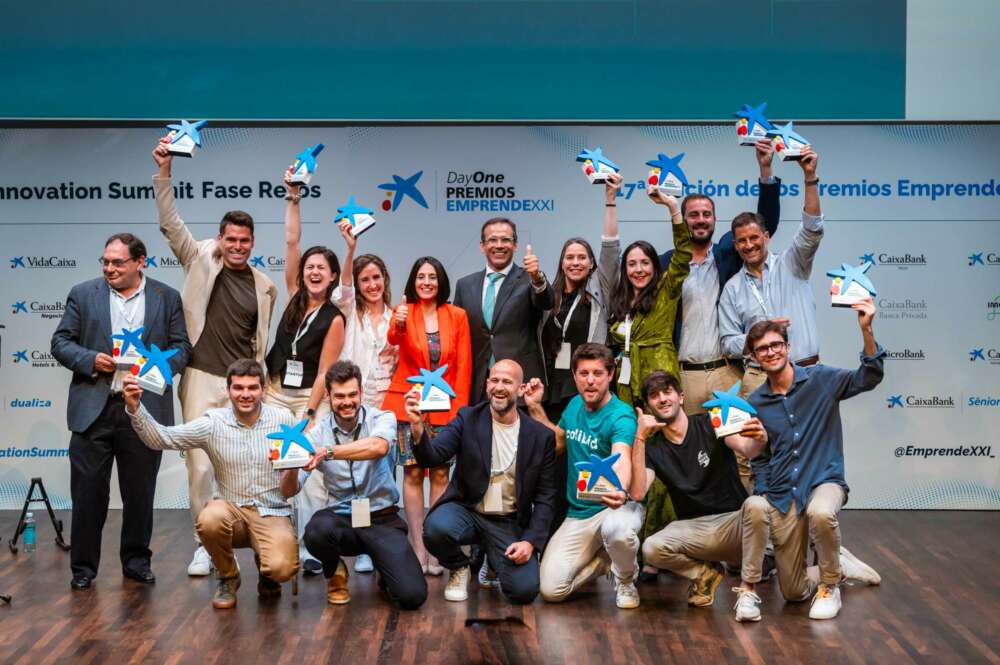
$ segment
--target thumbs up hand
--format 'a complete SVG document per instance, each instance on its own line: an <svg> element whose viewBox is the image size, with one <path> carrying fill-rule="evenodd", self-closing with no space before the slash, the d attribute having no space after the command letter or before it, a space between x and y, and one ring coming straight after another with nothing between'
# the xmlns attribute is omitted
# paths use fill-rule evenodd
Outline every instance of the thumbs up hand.
<svg viewBox="0 0 1000 665"><path fill-rule="evenodd" d="M538 285L544 282L544 275L540 272L539 260L537 256L533 254L530 243L526 247L526 253L524 259L524 268L534 284Z"/></svg>
<svg viewBox="0 0 1000 665"><path fill-rule="evenodd" d="M408 307L405 294L402 299L402 303L395 309L395 320L397 329L401 331L405 330L408 313Z"/></svg>

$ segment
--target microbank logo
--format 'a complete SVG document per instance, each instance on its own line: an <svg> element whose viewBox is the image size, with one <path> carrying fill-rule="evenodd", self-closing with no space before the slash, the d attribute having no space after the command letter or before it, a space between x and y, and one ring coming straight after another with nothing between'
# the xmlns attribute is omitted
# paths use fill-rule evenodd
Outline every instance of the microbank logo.
<svg viewBox="0 0 1000 665"><path fill-rule="evenodd" d="M75 259L56 256L17 256L11 258L9 262L10 269L69 269L78 267Z"/></svg>
<svg viewBox="0 0 1000 665"><path fill-rule="evenodd" d="M968 266L973 267L979 266L988 267L1000 267L1000 255L996 252L976 252L968 255Z"/></svg>
<svg viewBox="0 0 1000 665"><path fill-rule="evenodd" d="M182 264L175 257L167 256L154 256L146 256L146 269L158 268L171 269L181 268Z"/></svg>
<svg viewBox="0 0 1000 665"><path fill-rule="evenodd" d="M929 396L925 396L894 394L886 398L887 408L892 409L898 408L951 409L955 409L955 402L952 396L943 396L939 395Z"/></svg>
<svg viewBox="0 0 1000 665"><path fill-rule="evenodd" d="M987 348L983 347L970 349L969 354L969 361L977 365L981 363L1000 366L1000 350L993 348Z"/></svg>
<svg viewBox="0 0 1000 665"><path fill-rule="evenodd" d="M264 271L276 272L280 272L284 270L285 261L284 257L272 255L253 255L250 260L251 267Z"/></svg>
<svg viewBox="0 0 1000 665"><path fill-rule="evenodd" d="M383 183L376 186L386 192L385 197L381 204L383 212L395 212L407 197L423 208L428 210L428 203L417 185L424 172L420 170L408 177L402 177L393 173L391 182Z"/></svg>
<svg viewBox="0 0 1000 665"><path fill-rule="evenodd" d="M896 267L900 269L907 269L913 267L925 267L928 263L925 254L898 253L884 252L868 252L859 257L861 263L870 262L876 265L885 266Z"/></svg>
<svg viewBox="0 0 1000 665"><path fill-rule="evenodd" d="M886 359L893 360L902 360L921 361L926 360L926 355L924 349L920 348L915 349L907 348L899 349L886 350Z"/></svg>

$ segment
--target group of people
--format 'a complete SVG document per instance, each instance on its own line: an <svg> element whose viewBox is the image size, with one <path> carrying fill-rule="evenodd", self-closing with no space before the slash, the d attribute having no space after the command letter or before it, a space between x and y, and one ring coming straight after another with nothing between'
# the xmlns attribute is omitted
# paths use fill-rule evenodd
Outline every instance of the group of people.
<svg viewBox="0 0 1000 665"><path fill-rule="evenodd" d="M427 598L426 575L448 574L445 599L465 601L471 584L499 590L511 603L562 602L591 580L609 573L620 609L639 606L638 584L665 569L692 581L687 599L691 606L711 606L728 569L739 573L734 612L738 621L761 620L757 586L776 571L782 594L789 601L811 600L810 618L836 617L845 578L878 585L879 574L842 547L837 515L847 498L839 402L881 382L884 351L873 339L871 299L854 305L862 335L861 367L852 371L821 365L810 274L823 232L815 152L807 146L801 158L805 197L801 223L786 251L768 251L780 217L780 181L771 174L772 145L763 139L754 148L760 174L757 212L741 212L715 243L716 203L700 193L678 199L651 189L648 198L666 209L674 247L662 255L646 240L620 247L616 208L622 177L611 174L604 186L604 216L599 252L582 236L566 240L550 281L529 244L521 266L513 261L519 247L517 225L507 218L490 218L480 228L485 267L452 283L441 261L428 255L415 260L394 308L387 265L375 254L359 254L349 220L340 222L345 262L324 245L301 250L300 189L286 178L285 261L287 304L269 336L279 291L267 276L249 265L255 230L251 215L235 210L222 217L216 237L197 241L177 212L171 178L172 159L163 140L152 152L158 171L153 180L160 229L186 273L182 293L145 275L145 245L131 233L115 233L104 245L102 277L74 286L52 340L52 353L72 374L69 403L72 512L71 587L86 590L97 576L112 464L116 460L124 508L120 552L123 575L139 582L156 582L150 563L154 489L162 450L181 450L187 465L195 548L188 575L218 575L213 607L235 607L242 576L233 549L253 548L259 596L275 596L297 571L325 575L329 604L351 601L347 556L357 572L375 572L387 599L405 610L419 607ZM114 357L111 334L141 328L142 344L177 351L168 361L178 380L183 423L175 426L170 385L162 396L147 390ZM718 438L703 403L737 383L757 413L738 434ZM269 434L302 421L315 453L303 469L274 470ZM455 394L447 411L422 412L419 390L406 380L421 370L440 370ZM597 459L610 461L622 488L596 498L579 495L580 473ZM425 516L424 480L429 482L430 509Z"/></svg>

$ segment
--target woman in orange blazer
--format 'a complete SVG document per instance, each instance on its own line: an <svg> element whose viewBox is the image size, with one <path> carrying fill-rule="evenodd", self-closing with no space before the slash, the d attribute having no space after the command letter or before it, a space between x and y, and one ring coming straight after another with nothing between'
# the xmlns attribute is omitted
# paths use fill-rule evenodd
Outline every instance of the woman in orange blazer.
<svg viewBox="0 0 1000 665"><path fill-rule="evenodd" d="M399 462L404 467L403 500L410 541L425 573L440 575L445 571L433 557L429 556L423 544L422 531L424 514L423 487L425 474L412 455L411 433L404 403L405 395L413 386L406 378L420 374L420 368L434 370L444 365L449 366L442 376L456 394L449 411L431 412L425 417L432 431L448 423L469 400L472 367L470 328L465 310L447 303L450 296L450 283L443 265L434 257L421 257L414 262L405 286L403 302L395 311L389 325L387 336L388 343L399 346L399 362L381 409L393 411L397 417ZM449 466L430 469L430 501L432 505L446 489L449 479Z"/></svg>

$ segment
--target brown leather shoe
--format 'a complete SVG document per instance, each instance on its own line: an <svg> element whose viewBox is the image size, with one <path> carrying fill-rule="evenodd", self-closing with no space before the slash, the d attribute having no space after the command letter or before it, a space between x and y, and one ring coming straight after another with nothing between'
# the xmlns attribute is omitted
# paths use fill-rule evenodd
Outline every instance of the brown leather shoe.
<svg viewBox="0 0 1000 665"><path fill-rule="evenodd" d="M237 600L237 591L240 586L242 580L237 576L232 578L218 579L218 585L212 600L212 606L217 609L230 609L236 606Z"/></svg>
<svg viewBox="0 0 1000 665"><path fill-rule="evenodd" d="M342 559L339 563L335 573L327 582L327 597L328 603L335 605L342 605L350 602L350 595L348 587L348 581L349 573Z"/></svg>
<svg viewBox="0 0 1000 665"><path fill-rule="evenodd" d="M282 592L282 588L280 584L260 573L259 575L257 586L257 593L260 598L271 598L280 597Z"/></svg>

